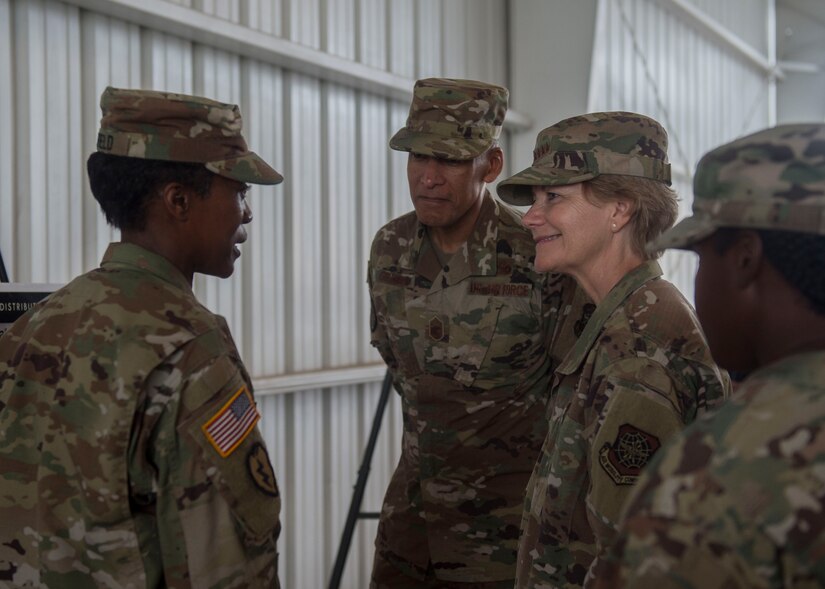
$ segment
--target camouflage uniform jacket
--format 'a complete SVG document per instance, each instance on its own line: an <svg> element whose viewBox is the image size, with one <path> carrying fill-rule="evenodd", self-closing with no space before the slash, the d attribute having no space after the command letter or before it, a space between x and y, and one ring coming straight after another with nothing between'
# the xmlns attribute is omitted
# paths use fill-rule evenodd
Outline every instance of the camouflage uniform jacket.
<svg viewBox="0 0 825 589"><path fill-rule="evenodd" d="M694 312L675 287L663 279L657 262L649 261L628 273L597 307L576 344L556 370L551 401L548 407L549 430L527 490L518 553L517 588L581 587L590 564L612 539L621 507L642 469L663 441L694 420L697 414L722 399L730 388L727 377L714 365Z"/></svg>
<svg viewBox="0 0 825 589"><path fill-rule="evenodd" d="M372 246L368 276L373 307L372 341L388 364L402 399L404 429L401 459L387 490L376 545L386 559L414 575L423 573L431 560L437 578L452 581L492 581L513 579L519 519L524 490L546 430L544 414L553 362L546 346L560 339L557 332L576 286L567 276L538 274L533 268L535 244L514 210L494 200L487 193L471 239L441 267L425 230L412 212L389 223L377 233Z"/></svg>
<svg viewBox="0 0 825 589"><path fill-rule="evenodd" d="M758 370L738 387L733 398L725 406L693 424L664 449L643 476L631 500L614 547L595 571L598 581L612 579L610 586L640 587L685 588L809 588L825 586L825 376L825 350L789 357ZM620 576L615 563L621 558Z"/></svg>
<svg viewBox="0 0 825 589"><path fill-rule="evenodd" d="M184 276L165 259L129 243L110 245L100 268L79 277L21 317L0 340L0 587L244 587L277 587L276 539L279 532L280 500L268 456L254 421L258 414L251 397L251 384L224 321L199 304ZM210 427L225 427L224 434Z"/></svg>

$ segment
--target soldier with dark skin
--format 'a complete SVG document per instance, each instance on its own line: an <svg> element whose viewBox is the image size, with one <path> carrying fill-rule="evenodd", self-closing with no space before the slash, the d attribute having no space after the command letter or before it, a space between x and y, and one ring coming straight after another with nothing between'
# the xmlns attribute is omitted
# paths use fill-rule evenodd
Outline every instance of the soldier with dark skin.
<svg viewBox="0 0 825 589"><path fill-rule="evenodd" d="M225 321L202 306L191 291L194 273L230 277L253 215L245 198L250 184L278 184L283 178L245 145L239 107L195 96L106 88L101 98L102 118L97 151L88 158L90 187L109 223L121 230L121 242L110 244L99 268L80 276L22 316L0 340L0 586L43 587L277 587L280 494L266 449L257 425L259 418L250 381Z"/></svg>
<svg viewBox="0 0 825 589"><path fill-rule="evenodd" d="M402 402L404 425L401 458L388 487L380 519L371 587L378 589L422 588L510 589L513 584L519 517L525 487L544 435L549 373L573 342L574 307L582 311L572 280L556 275L541 275L533 269L534 246L516 211L493 199L485 187L501 173L504 155L497 142L507 108L508 90L499 86L470 80L428 79L417 81L407 124L390 141L391 148L409 152L407 172L414 211L394 220L378 231L372 245L368 276L372 306L372 340L389 367Z"/></svg>
<svg viewBox="0 0 825 589"><path fill-rule="evenodd" d="M548 432L527 488L519 543L516 585L517 589L581 588L590 565L612 540L621 507L642 470L664 441L723 398L728 393L729 381L713 362L692 309L673 285L662 279L656 253L644 250L648 240L673 224L677 209L675 195L668 187L670 178L666 132L654 119L630 112L605 112L571 117L543 130L537 138L533 166L499 183L498 194L512 204L532 204L524 219L536 242L536 268L570 274L597 306L576 343L555 371L547 414Z"/></svg>
<svg viewBox="0 0 825 589"><path fill-rule="evenodd" d="M825 287L825 124L793 124L762 130L712 150L700 160L694 178L693 215L656 240L653 246L692 249L700 256L695 285L696 306L714 357L721 366L747 375L726 405L697 421L673 439L652 462L628 504L614 545L593 571L590 587L745 589L811 588L825 586Z"/></svg>

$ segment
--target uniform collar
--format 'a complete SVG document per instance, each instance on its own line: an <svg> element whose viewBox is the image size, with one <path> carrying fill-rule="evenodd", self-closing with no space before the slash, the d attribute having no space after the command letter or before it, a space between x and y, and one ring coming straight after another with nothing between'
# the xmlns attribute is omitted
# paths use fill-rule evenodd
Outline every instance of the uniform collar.
<svg viewBox="0 0 825 589"><path fill-rule="evenodd" d="M108 269L114 267L127 267L138 268L142 271L149 273L186 291L192 292L191 286L180 270L167 259L133 243L110 243L101 261L101 268Z"/></svg>
<svg viewBox="0 0 825 589"><path fill-rule="evenodd" d="M605 324L611 316L626 300L630 295L648 281L660 277L663 273L657 261L651 260L643 263L629 272L611 289L606 297L596 308L576 342L561 365L557 368L557 372L567 375L575 373L579 368L603 329Z"/></svg>
<svg viewBox="0 0 825 589"><path fill-rule="evenodd" d="M426 227L418 223L413 246L414 271L432 282L435 288L442 288L454 285L471 276L495 276L497 271L496 262L496 246L498 239L499 204L492 198L489 191L485 190L479 215L469 239L446 262L448 270L444 272L437 258Z"/></svg>

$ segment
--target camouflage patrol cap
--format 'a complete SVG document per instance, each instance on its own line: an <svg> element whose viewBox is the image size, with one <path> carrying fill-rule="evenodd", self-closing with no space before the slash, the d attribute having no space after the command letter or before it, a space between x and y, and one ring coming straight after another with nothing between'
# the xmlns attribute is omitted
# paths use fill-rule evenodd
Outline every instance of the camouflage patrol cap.
<svg viewBox="0 0 825 589"><path fill-rule="evenodd" d="M473 80L430 78L418 80L415 84L409 115L405 126L391 138L389 144L392 149L452 160L470 160L485 152L500 135L508 105L509 91L503 87Z"/></svg>
<svg viewBox="0 0 825 589"><path fill-rule="evenodd" d="M100 101L102 116L96 151L103 153L144 159L203 164L213 173L242 182L257 184L279 184L284 178L256 154L249 150L241 133L242 118L237 105L225 104L202 97L162 92L106 87Z"/></svg>
<svg viewBox="0 0 825 589"><path fill-rule="evenodd" d="M498 195L506 202L517 205L529 205L533 203L532 186L577 184L604 174L634 176L656 180L670 185L670 165L667 158L667 133L657 121L640 114L619 111L592 113L565 119L539 133L533 155L534 160L532 166L500 182L497 187Z"/></svg>
<svg viewBox="0 0 825 589"><path fill-rule="evenodd" d="M766 129L744 137L710 151L699 162L694 178L693 215L664 233L648 247L656 249L686 248L710 235L718 228L729 227L792 231L825 235L825 124L792 124Z"/></svg>

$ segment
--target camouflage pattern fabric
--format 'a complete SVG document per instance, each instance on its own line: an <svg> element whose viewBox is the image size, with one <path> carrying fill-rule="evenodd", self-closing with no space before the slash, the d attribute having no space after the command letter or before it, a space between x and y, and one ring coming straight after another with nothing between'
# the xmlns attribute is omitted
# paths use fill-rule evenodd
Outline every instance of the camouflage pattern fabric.
<svg viewBox="0 0 825 589"><path fill-rule="evenodd" d="M701 419L677 436L651 464L629 502L614 546L595 568L590 587L764 588L825 586L825 561L822 556L825 545L825 435L825 350L788 355L756 370L739 385L731 401L711 415ZM712 150L700 160L694 179L694 214L658 239L654 247L688 247L723 227L793 231L821 235L825 233L825 124L784 125L762 130Z"/></svg>
<svg viewBox="0 0 825 589"><path fill-rule="evenodd" d="M213 173L242 182L258 184L278 184L284 178L256 154L249 150L242 134L242 119L238 106L218 102L202 97L142 90L108 88L102 93L100 102L102 117L97 143L97 151L113 155L145 159L195 163L202 163Z"/></svg>
<svg viewBox="0 0 825 589"><path fill-rule="evenodd" d="M546 431L545 409L551 371L575 339L573 327L584 305L572 279L556 274L538 274L533 267L535 248L530 234L522 227L519 214L486 195L472 236L442 267L423 226L412 212L389 223L378 232L372 244L368 278L373 307L372 340L393 373L395 387L401 396L404 422L401 458L386 493L375 546L380 560L390 562L401 574L423 580L431 569L437 580L459 582L513 581L520 512L524 490Z"/></svg>
<svg viewBox="0 0 825 589"><path fill-rule="evenodd" d="M822 213L825 202L825 124L796 124L780 126L760 131L714 149L700 160L694 179L693 216L683 220L650 245L653 249L686 248L723 227L799 231L825 235L825 217Z"/></svg>
<svg viewBox="0 0 825 589"><path fill-rule="evenodd" d="M509 91L503 87L472 80L432 78L416 81L413 98L406 126L398 131L390 140L390 147L395 150L404 151L450 160L470 160L485 152L500 135L508 105Z"/></svg>
<svg viewBox="0 0 825 589"><path fill-rule="evenodd" d="M614 535L621 508L641 472L663 442L729 393L729 381L713 362L693 311L675 287L661 278L661 270L656 262L649 260L624 276L595 310L580 338L555 372L552 397L548 408L549 430L527 489L518 550L517 588L541 589L563 587L581 587L592 561L607 547Z"/></svg>
<svg viewBox="0 0 825 589"><path fill-rule="evenodd" d="M497 186L498 195L507 203L529 207L533 202L532 187L576 184L604 174L635 176L659 181L667 184L671 184L670 165L667 160L667 133L659 123L646 116L629 112L600 112L571 117L540 131L533 154L534 160L532 166L500 182Z"/></svg>
<svg viewBox="0 0 825 589"><path fill-rule="evenodd" d="M730 402L707 418L698 420L666 447L646 471L630 503L615 546L594 571L593 587L635 587L723 589L812 588L825 586L825 519L822 508L825 496L825 351L790 356L754 372L737 390Z"/></svg>
<svg viewBox="0 0 825 589"><path fill-rule="evenodd" d="M133 244L111 244L100 268L79 277L26 314L0 337L0 587L101 587L277 587L277 542L281 498L257 425L251 384L224 320L198 304L186 279L170 262ZM208 428L219 417L229 430L224 438Z"/></svg>

